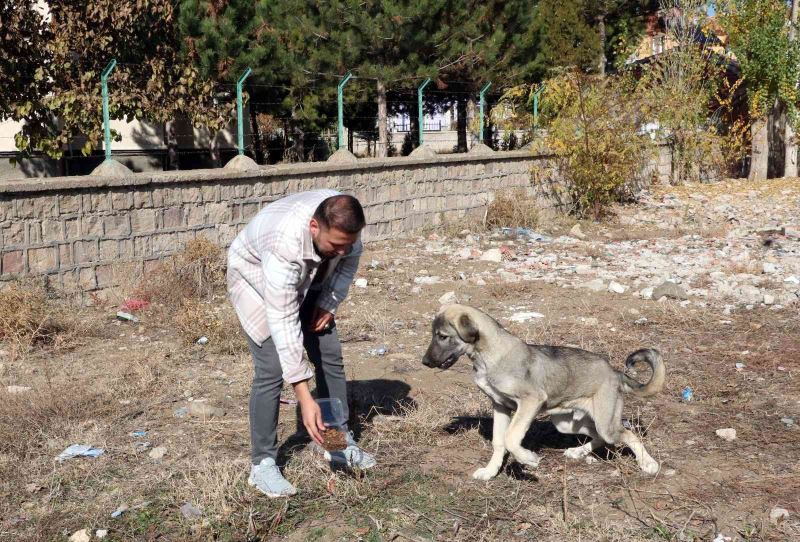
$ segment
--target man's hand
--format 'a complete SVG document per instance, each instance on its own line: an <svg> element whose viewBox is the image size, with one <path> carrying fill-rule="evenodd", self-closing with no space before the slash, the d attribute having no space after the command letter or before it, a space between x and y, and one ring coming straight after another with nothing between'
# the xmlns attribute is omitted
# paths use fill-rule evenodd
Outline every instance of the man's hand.
<svg viewBox="0 0 800 542"><path fill-rule="evenodd" d="M320 432L325 430L325 425L323 424L321 410L319 406L310 394L307 381L303 381L294 384L293 387L301 409L301 414L304 426L311 437L317 444L322 445L324 440L320 434Z"/></svg>
<svg viewBox="0 0 800 542"><path fill-rule="evenodd" d="M317 307L309 325L310 331L314 333L320 333L326 330L333 324L334 316L333 314L321 308Z"/></svg>

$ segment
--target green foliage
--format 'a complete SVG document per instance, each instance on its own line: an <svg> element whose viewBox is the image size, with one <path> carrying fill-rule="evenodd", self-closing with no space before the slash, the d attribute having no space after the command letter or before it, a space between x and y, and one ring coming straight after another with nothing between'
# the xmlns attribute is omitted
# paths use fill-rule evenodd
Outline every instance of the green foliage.
<svg viewBox="0 0 800 542"><path fill-rule="evenodd" d="M181 115L188 117L194 124L218 128L229 121L230 106L217 104L214 98L214 85L180 57L173 3L167 0L153 0L146 3L123 3L101 0L89 4L75 0L49 2L49 21L38 18L40 32L27 50L12 53L15 61L29 64L34 83L26 83L25 91L11 96L11 104L4 106L0 113L25 122L15 139L18 149L26 153L38 148L54 158L60 157L67 146L77 137L84 137L83 154L89 154L99 146L102 139L102 109L99 75L111 58L116 58L119 64L109 79L110 119L135 119L163 122ZM18 4L20 20L36 20L37 8L31 3ZM27 27L21 23L14 27L17 32Z"/></svg>
<svg viewBox="0 0 800 542"><path fill-rule="evenodd" d="M719 4L720 20L730 38L729 46L739 62L746 85L752 119L764 117L777 99L785 104L789 118L796 123L798 94L796 85L800 74L800 44L790 39L786 3L781 0L721 0Z"/></svg>
<svg viewBox="0 0 800 542"><path fill-rule="evenodd" d="M609 204L616 200L638 177L651 149L649 139L641 136L637 131L642 119L633 90L634 83L626 77L602 78L587 75L573 70L565 72L547 81L547 90L543 104L550 121L544 140L544 147L555 155L559 168L567 184L569 199L575 213L580 217L590 216L597 219L604 215Z"/></svg>

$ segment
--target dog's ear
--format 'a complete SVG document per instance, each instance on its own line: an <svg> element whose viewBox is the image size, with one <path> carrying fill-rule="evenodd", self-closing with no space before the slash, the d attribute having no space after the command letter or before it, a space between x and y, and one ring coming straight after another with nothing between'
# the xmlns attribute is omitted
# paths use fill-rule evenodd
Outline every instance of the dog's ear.
<svg viewBox="0 0 800 542"><path fill-rule="evenodd" d="M478 329L472 319L466 313L462 313L458 318L456 328L456 330L463 341L469 343L473 343L477 342L479 334Z"/></svg>

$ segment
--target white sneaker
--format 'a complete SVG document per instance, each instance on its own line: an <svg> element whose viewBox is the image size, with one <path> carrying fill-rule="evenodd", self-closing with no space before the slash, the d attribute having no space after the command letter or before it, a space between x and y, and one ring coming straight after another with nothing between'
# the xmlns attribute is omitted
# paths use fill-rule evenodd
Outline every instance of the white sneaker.
<svg viewBox="0 0 800 542"><path fill-rule="evenodd" d="M274 459L270 458L265 458L257 465L252 465L248 480L248 484L271 498L288 497L296 494L296 488L284 478L276 464Z"/></svg>

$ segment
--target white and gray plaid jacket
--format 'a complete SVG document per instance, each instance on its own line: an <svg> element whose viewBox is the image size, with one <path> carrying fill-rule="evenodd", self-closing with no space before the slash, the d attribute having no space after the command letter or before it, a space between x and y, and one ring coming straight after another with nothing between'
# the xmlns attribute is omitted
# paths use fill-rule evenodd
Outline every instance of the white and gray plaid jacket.
<svg viewBox="0 0 800 542"><path fill-rule="evenodd" d="M317 190L295 194L273 202L260 211L236 237L229 249L227 275L228 293L243 329L255 343L260 344L271 336L278 352L284 380L293 383L311 378L313 371L309 364L303 360L303 340L299 314L300 308L322 260L314 248L308 224L315 210L324 199L340 194L332 190ZM359 239L348 255L332 259L328 267L328 275L324 280L316 305L333 314L347 294L356 272L363 247Z"/></svg>

